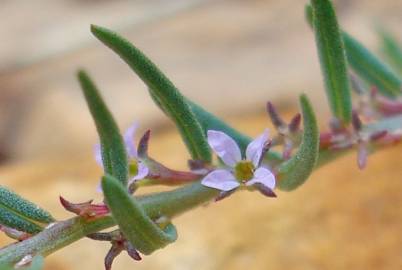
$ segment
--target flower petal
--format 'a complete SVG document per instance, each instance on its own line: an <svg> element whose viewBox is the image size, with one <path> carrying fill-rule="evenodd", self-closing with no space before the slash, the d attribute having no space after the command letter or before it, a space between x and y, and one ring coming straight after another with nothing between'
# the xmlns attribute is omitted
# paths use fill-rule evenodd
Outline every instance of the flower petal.
<svg viewBox="0 0 402 270"><path fill-rule="evenodd" d="M228 191L232 190L236 188L240 185L233 175L233 174L226 170L215 170L211 172L206 176L205 176L201 182L202 185L224 191Z"/></svg>
<svg viewBox="0 0 402 270"><path fill-rule="evenodd" d="M101 182L101 180L100 180L97 185L96 188L96 192L101 193L103 193Z"/></svg>
<svg viewBox="0 0 402 270"><path fill-rule="evenodd" d="M99 144L95 144L94 147L94 154L96 163L100 166L103 167L103 163L101 151L101 145Z"/></svg>
<svg viewBox="0 0 402 270"><path fill-rule="evenodd" d="M129 180L128 185L129 186L133 183L137 181L145 178L149 173L149 169L143 162L139 161L138 162L138 171L137 175L136 175Z"/></svg>
<svg viewBox="0 0 402 270"><path fill-rule="evenodd" d="M257 167L258 167L264 148L268 140L269 133L268 129L265 129L264 133L262 134L251 142L248 146L246 150L246 159L252 162L256 168Z"/></svg>
<svg viewBox="0 0 402 270"><path fill-rule="evenodd" d="M246 185L249 186L250 186L254 184L259 183L271 189L272 191L275 187L275 177L270 170L266 168L260 167L254 173L254 178L247 182Z"/></svg>
<svg viewBox="0 0 402 270"><path fill-rule="evenodd" d="M210 146L214 151L223 161L227 165L231 167L235 166L237 162L241 161L241 153L239 148L236 142L230 137L226 134L222 132L213 130L208 130L208 142Z"/></svg>
<svg viewBox="0 0 402 270"><path fill-rule="evenodd" d="M125 131L124 136L124 140L126 147L127 152L129 157L132 158L138 158L137 149L134 142L134 138L136 131L138 128L138 124L139 123L135 122Z"/></svg>

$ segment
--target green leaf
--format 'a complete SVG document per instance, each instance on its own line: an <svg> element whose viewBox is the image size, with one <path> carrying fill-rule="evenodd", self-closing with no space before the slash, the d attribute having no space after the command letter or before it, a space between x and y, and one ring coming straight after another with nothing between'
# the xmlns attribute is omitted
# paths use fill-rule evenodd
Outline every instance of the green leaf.
<svg viewBox="0 0 402 270"><path fill-rule="evenodd" d="M120 133L117 125L112 115L103 100L96 87L89 77L84 71L79 71L78 76L84 95L93 118L100 138L102 158L104 167L105 173L112 175L125 185L126 185L128 176L128 164L127 155L123 139Z"/></svg>
<svg viewBox="0 0 402 270"><path fill-rule="evenodd" d="M281 190L290 191L295 189L304 183L308 178L314 169L319 153L319 132L314 112L308 99L305 95L301 95L300 101L302 112L304 129L301 143L297 152L292 158L281 165L278 171L278 186Z"/></svg>
<svg viewBox="0 0 402 270"><path fill-rule="evenodd" d="M310 4L306 4L305 7L305 13L304 11L305 18L310 27L313 28L313 10L311 5Z"/></svg>
<svg viewBox="0 0 402 270"><path fill-rule="evenodd" d="M381 40L381 46L382 50L386 57L389 63L390 63L398 70L399 74L401 74L402 76L402 46L392 34L388 32L383 29L378 30Z"/></svg>
<svg viewBox="0 0 402 270"><path fill-rule="evenodd" d="M385 64L359 42L351 36L344 32L343 35L348 61L354 71L368 82L378 87L378 90L383 94L390 97L400 96L401 92L402 80Z"/></svg>
<svg viewBox="0 0 402 270"><path fill-rule="evenodd" d="M350 123L352 113L351 94L346 66L346 60L343 43L338 25L337 19L331 1L327 0L312 0L312 22L314 26L317 47L321 64L321 69L324 77L327 97L333 114L341 121L346 124Z"/></svg>
<svg viewBox="0 0 402 270"><path fill-rule="evenodd" d="M170 223L162 230L154 221L149 218L137 200L128 193L127 189L120 184L114 177L106 175L102 180L102 187L106 202L110 210L115 221L118 225L123 234L133 245L137 249L142 253L147 255L150 254L156 250L164 247L168 244L174 242L177 238L177 233L174 225Z"/></svg>
<svg viewBox="0 0 402 270"><path fill-rule="evenodd" d="M16 212L17 212L26 217L38 222L47 224L53 222L54 220L50 213L31 202L23 198L14 192L6 188L7 187L0 186L0 203L1 207L9 208Z"/></svg>
<svg viewBox="0 0 402 270"><path fill-rule="evenodd" d="M48 212L31 202L23 198L17 194L6 188L0 185L0 224L4 225L8 227L16 229L20 231L31 233L36 233L41 232L42 228L38 223L47 224L53 222L54 218Z"/></svg>
<svg viewBox="0 0 402 270"><path fill-rule="evenodd" d="M31 234L35 234L40 232L43 228L37 224L26 218L22 216L21 216L14 212L2 207L0 207L0 224L15 229L19 231L26 232Z"/></svg>
<svg viewBox="0 0 402 270"><path fill-rule="evenodd" d="M174 84L165 76L153 62L138 49L127 40L115 33L107 29L97 26L91 25L91 32L102 42L119 55L144 82L148 87L150 93L156 102L162 105L164 111L175 123L193 159L210 162L212 157L204 132L186 101Z"/></svg>
<svg viewBox="0 0 402 270"><path fill-rule="evenodd" d="M401 94L401 89L402 81L392 70L359 42L347 33L342 30L342 38L344 43L346 55L348 63L356 73L368 82L378 87L379 91L384 95L391 97L397 96ZM312 26L313 18L313 11L311 6L307 5L305 8L305 16L308 23Z"/></svg>

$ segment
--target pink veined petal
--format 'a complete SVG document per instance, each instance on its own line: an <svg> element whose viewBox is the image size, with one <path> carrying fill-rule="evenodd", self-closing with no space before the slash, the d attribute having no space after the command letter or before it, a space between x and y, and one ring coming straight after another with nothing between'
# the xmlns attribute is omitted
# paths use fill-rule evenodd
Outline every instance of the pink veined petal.
<svg viewBox="0 0 402 270"><path fill-rule="evenodd" d="M95 144L94 149L94 154L96 163L100 166L103 167L103 162L101 152L101 145L99 144Z"/></svg>
<svg viewBox="0 0 402 270"><path fill-rule="evenodd" d="M138 128L138 123L135 122L125 131L124 136L124 140L127 152L129 157L132 158L138 158L137 149L134 142L134 138L136 131Z"/></svg>
<svg viewBox="0 0 402 270"><path fill-rule="evenodd" d="M270 170L266 168L260 167L254 173L254 178L247 182L246 185L249 186L250 186L254 184L259 183L271 189L272 191L275 187L275 177Z"/></svg>
<svg viewBox="0 0 402 270"><path fill-rule="evenodd" d="M238 181L235 178L232 173L226 170L219 170L219 169L211 172L206 176L202 179L201 184L207 187L214 188L223 191L228 191L232 190L236 188L240 185Z"/></svg>
<svg viewBox="0 0 402 270"><path fill-rule="evenodd" d="M213 130L208 130L207 136L208 138L208 142L210 146L214 151L223 161L227 165L231 167L235 166L237 162L241 161L241 153L239 148L236 142L230 137L226 134L222 132Z"/></svg>
<svg viewBox="0 0 402 270"><path fill-rule="evenodd" d="M259 136L251 142L249 144L247 147L246 152L246 159L250 161L254 164L255 167L257 167L262 155L264 147L267 141L268 141L269 133L268 129L265 129L264 133Z"/></svg>
<svg viewBox="0 0 402 270"><path fill-rule="evenodd" d="M149 173L149 169L143 162L139 161L138 161L138 173L128 181L128 186L129 186L133 183L137 181L145 178Z"/></svg>

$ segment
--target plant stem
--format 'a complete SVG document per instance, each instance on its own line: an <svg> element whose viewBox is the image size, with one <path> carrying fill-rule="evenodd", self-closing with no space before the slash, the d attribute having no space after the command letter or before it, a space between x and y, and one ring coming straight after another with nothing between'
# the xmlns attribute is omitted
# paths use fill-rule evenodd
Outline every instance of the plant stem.
<svg viewBox="0 0 402 270"><path fill-rule="evenodd" d="M386 130L389 134L402 135L402 115L395 115L397 116L389 117L385 118L375 123L369 124L364 126L362 130L365 132L372 134L378 132ZM320 151L319 156L315 169L317 169L351 152L352 148L346 148L348 149L332 150L325 149ZM372 153L388 147L392 145L377 145L369 152Z"/></svg>
<svg viewBox="0 0 402 270"><path fill-rule="evenodd" d="M106 229L115 225L115 223L111 216L105 216L93 219L87 219L80 217L76 217L63 221L58 222L34 236L24 241L12 244L0 249L0 264L7 263L15 263L28 255L35 255L39 254L46 256L84 237L89 234ZM218 191L203 186L198 182L170 191L137 197L146 212L153 220L163 216L171 218L202 204L207 202L218 195Z"/></svg>
<svg viewBox="0 0 402 270"><path fill-rule="evenodd" d="M0 264L7 263L15 263L28 255L35 255L39 254L46 256L90 234L115 226L115 223L111 216L105 216L94 219L87 219L80 217L76 217L63 221L58 222L34 236L24 241L15 243L0 249ZM151 194L137 197L140 203L148 215L154 220L162 216L171 218L209 201L218 195L219 191L202 186L200 182L196 182L174 190L170 191ZM402 116L397 116L384 119L374 124L367 125L362 129L367 132L374 132L383 130L387 130L392 134L399 133L402 126ZM335 160L351 151L345 148L344 150L334 151L322 150L320 154L316 169ZM379 146L372 149L374 151L384 148Z"/></svg>

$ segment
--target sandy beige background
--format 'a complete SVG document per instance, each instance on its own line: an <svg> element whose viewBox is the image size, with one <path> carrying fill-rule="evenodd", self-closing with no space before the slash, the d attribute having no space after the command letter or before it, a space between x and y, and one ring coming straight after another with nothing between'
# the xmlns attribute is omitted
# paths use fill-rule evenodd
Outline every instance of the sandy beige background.
<svg viewBox="0 0 402 270"><path fill-rule="evenodd" d="M98 197L95 187L101 172L93 160L92 148L96 138L95 130L74 76L77 67L86 67L99 85L123 129L134 119L141 121L142 129L151 128L155 131L150 152L169 166L183 169L188 157L179 137L165 117L154 107L143 85L118 58L89 34L88 23L104 25L120 31L152 57L186 94L227 119L250 135L256 135L269 124L264 112L264 101L271 99L288 115L296 110L295 103L300 92L308 92L323 126L327 112L323 98L322 83L312 34L303 20L304 1L203 1L199 0L147 1L60 1L38 0L34 2L20 1L4 1L0 8L0 14L4 22L0 28L0 36L7 37L0 45L0 158L0 184L11 187L30 199L51 210L61 219L71 216L57 203L59 193L76 202ZM178 242L136 264L124 256L118 258L114 269L396 269L402 269L402 215L400 210L402 187L402 147L396 147L370 157L368 170L357 171L353 154L317 171L304 187L293 193L279 193L279 199L267 199L252 193L237 194L230 199L197 210L178 218L176 222L180 234ZM402 1L335 1L342 25L375 51L378 45L375 33L370 30L377 20L398 33L402 20ZM102 261L109 245L83 240L47 258L46 269L102 269ZM8 241L4 236L0 236L1 244Z"/></svg>

